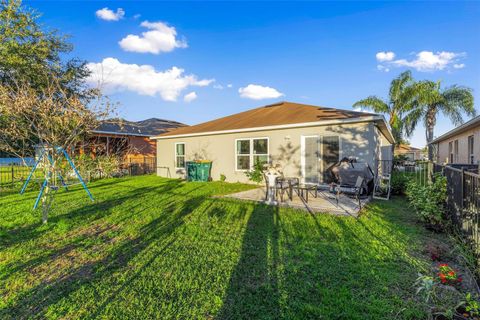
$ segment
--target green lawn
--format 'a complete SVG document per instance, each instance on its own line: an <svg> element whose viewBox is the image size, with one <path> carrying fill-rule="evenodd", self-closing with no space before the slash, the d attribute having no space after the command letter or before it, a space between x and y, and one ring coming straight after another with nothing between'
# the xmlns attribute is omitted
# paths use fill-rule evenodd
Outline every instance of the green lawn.
<svg viewBox="0 0 480 320"><path fill-rule="evenodd" d="M418 273L429 266L428 259L420 254L425 241L433 236L416 223L404 200L399 198L389 202L373 202L359 219L317 214L211 197L211 195L246 190L249 186L216 182L210 183L187 183L150 176L97 181L89 186L97 201L92 204L78 186L71 192L59 191L49 223L45 225L40 224L40 213L31 210L36 193L0 195L0 319L27 318L92 318L141 319L155 318L200 319L208 318L229 319L417 319L426 317L415 298L414 281Z"/></svg>

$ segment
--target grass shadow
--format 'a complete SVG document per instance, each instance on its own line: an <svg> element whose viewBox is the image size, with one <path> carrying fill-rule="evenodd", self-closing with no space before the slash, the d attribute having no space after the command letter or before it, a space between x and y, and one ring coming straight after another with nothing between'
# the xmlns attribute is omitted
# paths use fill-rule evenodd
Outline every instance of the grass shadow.
<svg viewBox="0 0 480 320"><path fill-rule="evenodd" d="M246 225L240 257L237 265L233 271L224 300L224 304L217 317L219 319L273 319L277 317L279 312L279 294L277 274L277 269L279 257L279 246L278 242L279 230L276 224L278 217L278 207L262 205L255 205Z"/></svg>

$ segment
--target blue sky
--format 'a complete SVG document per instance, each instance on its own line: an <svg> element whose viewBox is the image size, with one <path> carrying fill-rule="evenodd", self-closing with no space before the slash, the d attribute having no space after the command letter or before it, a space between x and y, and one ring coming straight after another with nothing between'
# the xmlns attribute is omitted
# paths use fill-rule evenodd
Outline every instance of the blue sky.
<svg viewBox="0 0 480 320"><path fill-rule="evenodd" d="M386 97L390 79L409 68L417 79L442 80L445 86L457 84L473 88L476 101L480 101L480 2L297 2L227 2L169 2L139 1L119 2L28 1L24 4L43 12L42 23L70 35L74 48L73 56L87 60L95 74L91 83L101 79L102 86L112 99L120 103L118 113L131 121L154 117L175 120L189 124L193 124L282 100L347 109L357 100L373 94ZM454 127L449 121L441 117L435 130L437 136ZM424 128L419 127L411 140L413 146L424 146ZM480 114L480 105L476 103L477 110Z"/></svg>

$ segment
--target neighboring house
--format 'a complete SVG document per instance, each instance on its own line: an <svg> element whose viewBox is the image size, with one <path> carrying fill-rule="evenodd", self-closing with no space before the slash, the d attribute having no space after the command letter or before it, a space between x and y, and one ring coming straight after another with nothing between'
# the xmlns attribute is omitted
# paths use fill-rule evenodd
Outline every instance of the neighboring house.
<svg viewBox="0 0 480 320"><path fill-rule="evenodd" d="M131 162L141 161L147 157L156 157L156 145L155 141L150 139L151 136L161 134L185 125L179 122L154 118L145 120L136 122L120 119L111 119L103 121L100 126L96 129L86 145L88 150L82 150L81 152L89 153L93 156L102 155L123 155L126 161Z"/></svg>
<svg viewBox="0 0 480 320"><path fill-rule="evenodd" d="M411 161L422 160L424 160L425 155L423 151L421 149L413 147L409 145L405 144L401 144L397 146L395 146L394 153L395 156L403 156L407 159Z"/></svg>
<svg viewBox="0 0 480 320"><path fill-rule="evenodd" d="M213 161L211 178L217 181L222 173L229 182L247 182L246 171L251 169L256 161L268 162L281 167L285 176L301 177L305 183L322 183L325 169L345 157L354 157L361 162L367 162L373 168L377 159L391 160L394 140L383 116L374 114L285 102L280 102L192 126L180 128L151 138L157 140L157 174L161 176L181 178L185 176L185 161L203 159Z"/></svg>
<svg viewBox="0 0 480 320"><path fill-rule="evenodd" d="M480 161L480 116L477 116L469 121L433 140L431 143L434 147L436 155L434 160L439 164L447 163L452 164L478 164Z"/></svg>

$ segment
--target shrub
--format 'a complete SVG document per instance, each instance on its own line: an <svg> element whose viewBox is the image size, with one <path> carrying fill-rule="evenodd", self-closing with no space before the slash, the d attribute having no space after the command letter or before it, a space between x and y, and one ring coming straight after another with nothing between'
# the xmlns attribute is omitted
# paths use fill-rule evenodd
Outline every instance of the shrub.
<svg viewBox="0 0 480 320"><path fill-rule="evenodd" d="M226 179L226 178L225 174L220 174L220 181L224 182Z"/></svg>
<svg viewBox="0 0 480 320"><path fill-rule="evenodd" d="M107 177L112 177L119 173L120 167L120 159L116 156L100 156L95 159L97 164L97 168L102 174L103 175Z"/></svg>
<svg viewBox="0 0 480 320"><path fill-rule="evenodd" d="M398 162L407 161L410 159L405 155L403 154L399 154L394 156L394 161Z"/></svg>
<svg viewBox="0 0 480 320"><path fill-rule="evenodd" d="M248 171L245 173L249 180L258 184L258 183L262 182L263 178L264 165L262 162L258 161L254 164L254 166L253 170Z"/></svg>
<svg viewBox="0 0 480 320"><path fill-rule="evenodd" d="M89 177L97 178L102 177L112 177L118 175L121 170L121 159L117 156L98 156L93 158L89 155L84 154L77 156L72 159L75 165L81 176L85 179ZM66 177L74 176L73 172L70 166L67 161L63 161L61 164L62 175Z"/></svg>
<svg viewBox="0 0 480 320"><path fill-rule="evenodd" d="M444 206L446 199L446 179L440 175L436 175L434 178L432 183L423 185L414 180L410 180L407 184L406 193L409 201L419 215L421 220L425 223L436 228L440 227L441 228L445 227L446 221L444 218Z"/></svg>
<svg viewBox="0 0 480 320"><path fill-rule="evenodd" d="M397 195L404 195L406 191L407 184L409 180L409 178L405 173L399 172L395 172L392 174L391 181L391 193Z"/></svg>
<svg viewBox="0 0 480 320"><path fill-rule="evenodd" d="M458 274L456 270L455 270L447 264L440 264L439 267L438 280L443 284L451 285L454 286L458 284L462 281L462 279Z"/></svg>
<svg viewBox="0 0 480 320"><path fill-rule="evenodd" d="M480 305L478 301L476 299L472 298L471 293L467 293L466 296L464 304L465 308L465 310L468 314L468 315L472 317L476 317L480 316Z"/></svg>

